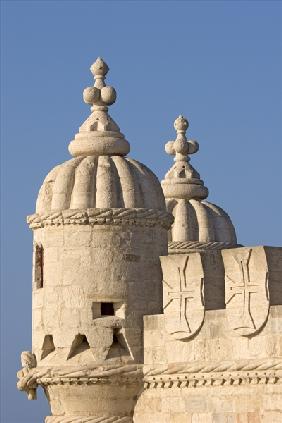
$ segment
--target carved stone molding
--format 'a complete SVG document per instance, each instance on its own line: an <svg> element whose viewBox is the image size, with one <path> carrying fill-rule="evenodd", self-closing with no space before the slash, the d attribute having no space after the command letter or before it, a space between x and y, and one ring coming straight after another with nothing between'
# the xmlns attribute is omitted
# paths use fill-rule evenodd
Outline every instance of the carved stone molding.
<svg viewBox="0 0 282 423"><path fill-rule="evenodd" d="M103 209L97 209L73 210L69 209L64 211L52 212L44 215L34 214L27 217L27 222L30 228L35 229L54 225L54 226L74 224L81 225L123 225L144 226L148 227L161 226L168 230L173 222L173 216L169 213L161 210L138 208L127 209L121 208L107 208Z"/></svg>
<svg viewBox="0 0 282 423"><path fill-rule="evenodd" d="M149 369L144 372L145 377L150 376L161 375L165 374L188 373L207 373L214 372L237 371L245 371L245 372L257 370L258 371L275 370L282 370L282 359L258 359L256 360L228 361L218 362L205 362L183 363L173 363L165 366L161 366L157 368L153 368Z"/></svg>
<svg viewBox="0 0 282 423"><path fill-rule="evenodd" d="M238 386L236 385L277 384L282 384L282 359L278 360L256 360L240 362L207 363L203 364L196 363L194 364L173 364L167 367L151 369L145 372L144 379L144 389L159 388L189 388L227 385Z"/></svg>
<svg viewBox="0 0 282 423"><path fill-rule="evenodd" d="M131 365L92 366L70 367L58 367L36 367L29 370L25 369L19 371L17 375L19 379L17 386L19 390L28 392L33 391L40 385L45 386L49 385L68 384L74 385L93 384L131 384L141 380L143 376L142 365L131 364ZM29 399L35 399L35 395L34 398Z"/></svg>
<svg viewBox="0 0 282 423"><path fill-rule="evenodd" d="M187 241L183 242L181 241L170 241L168 244L168 250L170 254L181 254L195 252L199 252L211 250L218 250L225 249L234 248L241 245L234 245L233 243L221 242L209 242Z"/></svg>
<svg viewBox="0 0 282 423"><path fill-rule="evenodd" d="M145 378L144 383L144 389L159 388L190 388L203 387L227 385L237 386L238 385L272 384L282 384L282 371L277 374L270 372L265 373L249 372L247 375L242 372L229 372L231 373L201 374L190 374L186 376L182 375L181 376L177 375L168 377L163 377Z"/></svg>
<svg viewBox="0 0 282 423"><path fill-rule="evenodd" d="M247 360L235 362L233 361L205 363L176 363L147 370L143 374L142 365L137 365L113 366L106 368L101 366L93 367L88 366L65 369L39 367L31 369L23 375L22 371L18 372L19 381L18 388L27 392L36 389L39 384L44 386L62 384L80 385L85 384L102 384L106 383L127 384L144 381L144 389L159 388L183 388L208 387L224 385L230 385L235 386L239 385L274 384L282 384L282 359L272 359L264 360L260 360ZM72 420L49 420L52 419L62 419L67 417L52 416L45 423L63 423L72 422ZM127 420L121 420L120 423L127 423ZM120 420L108 420L115 422ZM70 419L75 417L68 417Z"/></svg>

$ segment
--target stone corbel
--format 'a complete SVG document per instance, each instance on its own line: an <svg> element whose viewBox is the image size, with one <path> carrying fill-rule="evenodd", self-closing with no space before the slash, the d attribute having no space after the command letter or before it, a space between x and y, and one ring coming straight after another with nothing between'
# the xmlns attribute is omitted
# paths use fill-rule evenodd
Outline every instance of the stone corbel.
<svg viewBox="0 0 282 423"><path fill-rule="evenodd" d="M17 384L17 388L22 391L26 392L29 400L36 400L36 392L37 386L35 373L34 371L36 367L36 359L35 355L30 352L24 351L21 355L21 361L23 368L17 372L17 376L19 380Z"/></svg>

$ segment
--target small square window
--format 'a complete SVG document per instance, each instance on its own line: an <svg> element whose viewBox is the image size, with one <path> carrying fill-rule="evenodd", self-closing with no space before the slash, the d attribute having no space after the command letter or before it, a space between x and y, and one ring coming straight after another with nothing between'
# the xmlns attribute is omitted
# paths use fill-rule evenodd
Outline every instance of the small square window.
<svg viewBox="0 0 282 423"><path fill-rule="evenodd" d="M101 316L115 316L114 307L113 303L109 303L103 302L101 304Z"/></svg>

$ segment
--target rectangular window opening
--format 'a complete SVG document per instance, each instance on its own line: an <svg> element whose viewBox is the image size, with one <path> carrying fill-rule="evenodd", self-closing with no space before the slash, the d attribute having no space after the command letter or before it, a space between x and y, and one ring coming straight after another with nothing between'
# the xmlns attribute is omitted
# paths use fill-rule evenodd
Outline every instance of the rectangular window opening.
<svg viewBox="0 0 282 423"><path fill-rule="evenodd" d="M115 314L114 308L114 304L112 303L102 302L101 305L101 316L114 316Z"/></svg>
<svg viewBox="0 0 282 423"><path fill-rule="evenodd" d="M42 245L36 244L35 249L35 275L34 273L35 279L35 285L37 289L43 288L44 270L44 250Z"/></svg>

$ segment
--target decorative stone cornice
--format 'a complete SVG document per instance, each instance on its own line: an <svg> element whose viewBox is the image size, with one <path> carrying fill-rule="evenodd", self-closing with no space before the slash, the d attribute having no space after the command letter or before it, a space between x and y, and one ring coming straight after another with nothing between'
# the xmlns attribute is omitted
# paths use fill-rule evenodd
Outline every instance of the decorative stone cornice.
<svg viewBox="0 0 282 423"><path fill-rule="evenodd" d="M193 252L197 252L213 250L229 249L230 248L240 247L241 245L225 242L209 242L187 241L170 241L168 244L168 249L169 253L174 254L183 254Z"/></svg>
<svg viewBox="0 0 282 423"><path fill-rule="evenodd" d="M105 366L88 366L59 368L53 367L38 367L30 369L27 371L20 370L18 373L18 389L28 392L35 391L38 385L46 386L50 385L117 384L129 384L144 381L144 389L159 388L169 388L174 387L178 388L207 387L225 385L230 385L235 386L239 385L274 384L282 384L282 359L262 359L260 360L247 360L235 362L231 361L212 363L176 363L147 370L143 369L143 365L139 365L133 364L121 366L117 365ZM34 397L28 399L35 399L35 394Z"/></svg>
<svg viewBox="0 0 282 423"><path fill-rule="evenodd" d="M30 228L35 229L47 226L54 226L74 224L79 225L127 225L151 227L160 226L168 230L173 222L173 216L169 213L164 211L152 209L138 208L127 209L123 208L107 208L103 209L88 209L82 210L70 209L63 211L49 213L44 215L34 214L27 217L27 222Z"/></svg>
<svg viewBox="0 0 282 423"><path fill-rule="evenodd" d="M87 366L89 365L70 367L38 367L27 369L26 367L19 371L17 375L19 379L17 386L19 390L28 392L29 394L30 390L35 391L39 384L44 386L51 385L59 385L70 384L74 385L93 384L128 384L135 383L141 380L143 376L142 365L132 364L127 365L97 365ZM28 399L36 399L35 395Z"/></svg>
<svg viewBox="0 0 282 423"><path fill-rule="evenodd" d="M194 374L190 374L186 376L182 375L176 375L168 377L162 376L164 377L144 378L144 389L159 388L186 388L205 387L227 385L237 386L238 385L272 384L282 384L282 371L277 374L273 372L260 373L256 372L248 372L247 374L243 372L232 372L228 373L224 373Z"/></svg>
<svg viewBox="0 0 282 423"><path fill-rule="evenodd" d="M145 371L144 380L144 389L159 388L188 388L228 385L237 386L235 385L278 384L282 383L282 359L267 359L265 360L248 360L240 362L205 363L185 364L172 364L166 367L159 367Z"/></svg>

